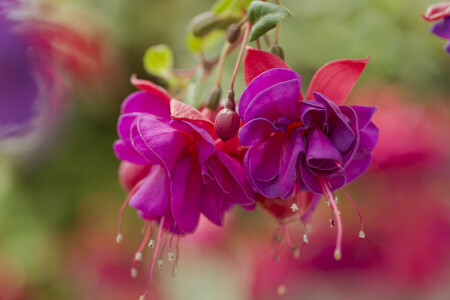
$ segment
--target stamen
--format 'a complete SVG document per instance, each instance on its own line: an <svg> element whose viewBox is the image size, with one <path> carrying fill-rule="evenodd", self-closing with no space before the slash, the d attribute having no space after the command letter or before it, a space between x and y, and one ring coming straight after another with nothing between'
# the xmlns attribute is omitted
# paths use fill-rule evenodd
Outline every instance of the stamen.
<svg viewBox="0 0 450 300"><path fill-rule="evenodd" d="M359 233L359 237L361 238L365 238L365 234L363 230L363 220L362 215L357 205L356 204L349 195L343 187L342 186L342 190L346 196L355 208L356 209L360 219L361 229Z"/></svg>
<svg viewBox="0 0 450 300"><path fill-rule="evenodd" d="M153 227L153 222L148 222L148 221L143 225L147 227L145 228L144 226L144 232L145 232L141 242L137 251L135 254L132 265L132 266L134 269L138 261L142 261L143 259L143 255L142 253L148 240L151 233L152 225Z"/></svg>
<svg viewBox="0 0 450 300"><path fill-rule="evenodd" d="M168 259L169 261L173 261L174 259L174 254L171 252L169 252L168 255Z"/></svg>
<svg viewBox="0 0 450 300"><path fill-rule="evenodd" d="M130 271L130 274L132 278L136 278L138 274L138 272L136 268L134 267L132 267Z"/></svg>
<svg viewBox="0 0 450 300"><path fill-rule="evenodd" d="M148 248L153 248L154 246L154 240L152 239L149 241Z"/></svg>
<svg viewBox="0 0 450 300"><path fill-rule="evenodd" d="M336 249L334 255L334 256L336 260L340 260L342 256L341 252L342 238L343 233L341 220L340 213L334 199L335 198L330 189L322 177L319 177L319 181L321 185L323 191L333 210L337 223L337 232Z"/></svg>
<svg viewBox="0 0 450 300"><path fill-rule="evenodd" d="M291 210L294 212L298 211L299 209L297 204L293 203L291 207Z"/></svg>
<svg viewBox="0 0 450 300"><path fill-rule="evenodd" d="M286 290L286 288L284 284L281 284L278 286L277 293L280 297L281 296L285 294Z"/></svg>
<svg viewBox="0 0 450 300"><path fill-rule="evenodd" d="M172 277L177 277L178 274L176 270L178 264L179 256L179 247L180 237L178 234L177 237L176 250L175 261L172 268Z"/></svg>
<svg viewBox="0 0 450 300"><path fill-rule="evenodd" d="M155 252L154 250L153 256L150 267L147 285L147 288L145 292L141 297L143 300L146 297L149 291L151 281L152 277L152 274L154 266L158 252L162 236L164 234L163 229L164 225L165 217L162 217L160 222L159 227L156 243Z"/></svg>
<svg viewBox="0 0 450 300"><path fill-rule="evenodd" d="M309 243L308 236L306 233L303 235L303 239L304 243Z"/></svg>
<svg viewBox="0 0 450 300"><path fill-rule="evenodd" d="M159 260L158 263L159 268L162 269L164 266L164 264L163 260Z"/></svg>
<svg viewBox="0 0 450 300"><path fill-rule="evenodd" d="M116 241L117 243L121 243L123 239L123 234L122 236L121 230L123 214L124 211L131 198L134 194L144 182L146 178L144 178L135 185L128 194L120 209L119 214L118 234L116 237Z"/></svg>

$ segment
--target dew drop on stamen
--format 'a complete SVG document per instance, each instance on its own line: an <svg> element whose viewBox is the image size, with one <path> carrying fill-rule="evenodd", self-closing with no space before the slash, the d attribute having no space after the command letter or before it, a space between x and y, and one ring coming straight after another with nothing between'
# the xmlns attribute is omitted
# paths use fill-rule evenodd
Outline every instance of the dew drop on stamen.
<svg viewBox="0 0 450 300"><path fill-rule="evenodd" d="M159 260L158 263L159 268L162 269L164 266L164 264L163 260Z"/></svg>
<svg viewBox="0 0 450 300"><path fill-rule="evenodd" d="M133 267L132 269L131 267L130 274L132 278L136 278L138 274L138 273L137 269Z"/></svg>
<svg viewBox="0 0 450 300"><path fill-rule="evenodd" d="M148 246L148 248L153 248L154 246L154 240L150 240Z"/></svg>
<svg viewBox="0 0 450 300"><path fill-rule="evenodd" d="M116 237L116 243L120 244L123 240L123 237L121 233L119 233Z"/></svg>
<svg viewBox="0 0 450 300"><path fill-rule="evenodd" d="M361 238L365 238L365 234L363 230L362 229L359 233L359 237Z"/></svg>
<svg viewBox="0 0 450 300"><path fill-rule="evenodd" d="M169 261L173 261L174 259L174 254L171 252L169 252L168 255L168 259Z"/></svg>
<svg viewBox="0 0 450 300"><path fill-rule="evenodd" d="M309 243L308 236L306 233L303 235L303 239L304 243Z"/></svg>

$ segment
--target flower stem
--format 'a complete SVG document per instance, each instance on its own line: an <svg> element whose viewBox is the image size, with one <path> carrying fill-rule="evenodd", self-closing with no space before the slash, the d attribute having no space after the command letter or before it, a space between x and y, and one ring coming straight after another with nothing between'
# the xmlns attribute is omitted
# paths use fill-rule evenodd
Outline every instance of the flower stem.
<svg viewBox="0 0 450 300"><path fill-rule="evenodd" d="M218 68L218 70L216 82L216 86L220 87L221 85L222 77L224 66L225 61L231 44L228 42L226 42L223 48L219 57Z"/></svg>
<svg viewBox="0 0 450 300"><path fill-rule="evenodd" d="M239 70L240 63L244 52L247 40L249 34L251 29L251 25L247 23L247 27L245 31L241 47L235 67L232 78L230 86L230 90L233 91L234 91L234 85L238 70Z"/></svg>

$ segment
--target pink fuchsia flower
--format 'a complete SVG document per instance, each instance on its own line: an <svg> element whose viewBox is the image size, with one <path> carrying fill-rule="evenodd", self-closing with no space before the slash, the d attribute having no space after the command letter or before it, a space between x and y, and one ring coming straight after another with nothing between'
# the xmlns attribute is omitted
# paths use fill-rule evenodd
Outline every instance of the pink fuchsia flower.
<svg viewBox="0 0 450 300"><path fill-rule="evenodd" d="M448 54L450 51L450 1L444 2L434 4L428 7L426 14L421 16L427 21L429 22L440 21L430 26L430 32L439 37L448 41L444 48Z"/></svg>
<svg viewBox="0 0 450 300"><path fill-rule="evenodd" d="M338 245L335 256L340 258L340 249L341 223L338 210L334 200L333 190L340 188L362 174L370 164L372 151L377 143L378 130L371 120L376 107L347 106L341 105L346 99L369 59L336 61L325 65L314 76L309 87L305 101L298 101L303 99L300 91L301 79L297 73L287 68L285 64L280 62L281 68L276 68L279 59L266 52L250 49L246 56L271 57L266 71L259 65L253 70L252 58L246 58L244 65L245 77L248 85L241 97L239 104L239 113L244 125L239 132L239 139L243 145L250 147L244 159L244 165L249 182L256 191L267 198L288 198L301 189L325 195L332 207L338 223Z"/></svg>
<svg viewBox="0 0 450 300"><path fill-rule="evenodd" d="M147 233L154 222L161 223L156 243L155 256L161 239L167 229L173 235L179 236L195 232L201 214L218 226L222 226L224 214L236 203L250 209L254 208L254 194L246 181L243 168L239 160L225 153L226 144L219 142L214 132L214 124L195 109L171 98L167 92L149 82L132 78L132 83L141 90L128 96L122 104L122 114L119 118L118 131L120 139L114 143L114 149L118 158L133 164L129 166L122 172L124 185L129 187L135 183L127 198L131 207L137 209L141 217L148 220ZM145 174L145 167L140 168L135 165L147 166L149 170ZM119 242L121 237L119 232Z"/></svg>

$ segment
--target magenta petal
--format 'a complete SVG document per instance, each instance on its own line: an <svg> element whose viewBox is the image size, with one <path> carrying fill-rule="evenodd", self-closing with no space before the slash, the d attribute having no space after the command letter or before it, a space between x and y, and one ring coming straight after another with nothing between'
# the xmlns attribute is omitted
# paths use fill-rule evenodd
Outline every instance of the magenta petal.
<svg viewBox="0 0 450 300"><path fill-rule="evenodd" d="M239 129L239 139L240 143L244 146L251 146L256 144L268 137L274 132L276 132L276 128L274 128L273 123L266 119L260 118L251 120Z"/></svg>
<svg viewBox="0 0 450 300"><path fill-rule="evenodd" d="M300 170L302 181L302 182L306 187L306 188L315 193L323 193L320 185L318 177L307 167L305 163L301 163L300 166Z"/></svg>
<svg viewBox="0 0 450 300"><path fill-rule="evenodd" d="M280 163L279 164L281 147L282 147L283 135L281 134L276 134L263 142L251 147L248 151L247 155L249 159L249 171L251 175L255 180L262 181L270 181L278 176Z"/></svg>
<svg viewBox="0 0 450 300"><path fill-rule="evenodd" d="M288 69L283 69L277 68L275 69L271 69L264 72L252 80L245 90L241 97L239 101L239 113L242 119L252 101L258 94L267 89L279 83L293 80L297 80L300 87L301 82L301 78L297 73L293 71Z"/></svg>
<svg viewBox="0 0 450 300"><path fill-rule="evenodd" d="M211 183L203 187L203 192L201 200L201 211L210 221L219 226L223 226L223 212L222 205L224 194L221 189L216 182L212 181Z"/></svg>
<svg viewBox="0 0 450 300"><path fill-rule="evenodd" d="M352 108L355 112L357 116L358 120L358 129L362 129L368 125L377 109L376 107L370 106L351 106Z"/></svg>
<svg viewBox="0 0 450 300"><path fill-rule="evenodd" d="M138 119L132 129L133 140L135 149L150 161L153 161L156 156L169 172L169 176L173 175L174 165L179 156L188 149L190 141L190 137L163 122L151 115L145 114Z"/></svg>
<svg viewBox="0 0 450 300"><path fill-rule="evenodd" d="M195 147L198 155L199 163L202 165L208 158L210 156L215 152L215 148L214 141L208 131L190 122L182 120L174 120L170 122L170 125L188 134L194 138Z"/></svg>
<svg viewBox="0 0 450 300"><path fill-rule="evenodd" d="M283 143L281 148L280 161L280 177L279 190L280 198L284 199L290 196L293 190L298 175L297 172L297 167L299 163L299 157L300 153L305 152L305 143L301 131L293 130L286 135Z"/></svg>
<svg viewBox="0 0 450 300"><path fill-rule="evenodd" d="M323 170L331 170L337 168L336 162L340 164L342 163L342 156L336 148L331 142L325 134L316 126L309 130L308 129L307 138L308 144L307 146L305 159L309 167L316 169Z"/></svg>
<svg viewBox="0 0 450 300"><path fill-rule="evenodd" d="M114 142L113 147L116 156L121 160L127 161L138 164L145 164L149 163L149 161L133 148L128 145L126 145L122 140L118 140Z"/></svg>
<svg viewBox="0 0 450 300"><path fill-rule="evenodd" d="M274 85L256 95L249 104L244 112L240 111L240 116L243 121L246 122L256 118L265 118L273 122L277 120L281 117L293 121L298 120L298 114L297 99L300 89L300 80L296 79L283 82ZM270 70L266 72L277 71L275 70ZM247 87L247 90L251 87Z"/></svg>
<svg viewBox="0 0 450 300"><path fill-rule="evenodd" d="M193 232L196 228L198 224L200 213L200 204L202 193L202 180L200 166L187 155L180 158L176 163L175 168L176 172L173 173L171 182L172 204L172 214L178 227L187 233Z"/></svg>
<svg viewBox="0 0 450 300"><path fill-rule="evenodd" d="M143 184L131 198L129 205L134 208L152 216L168 216L171 214L170 205L170 180L166 171L160 166L152 166L150 171Z"/></svg>
<svg viewBox="0 0 450 300"><path fill-rule="evenodd" d="M450 16L448 16L446 17L440 21L432 25L430 29L430 32L442 38L446 39L450 39Z"/></svg>
<svg viewBox="0 0 450 300"><path fill-rule="evenodd" d="M163 97L158 94L151 94L147 92L142 91L138 91L133 93L126 98L122 104L121 109L122 114L133 113L133 112L148 113L162 118L166 120L170 120L170 105L167 99Z"/></svg>
<svg viewBox="0 0 450 300"><path fill-rule="evenodd" d="M243 196L243 200L235 199L234 203L247 204L253 202L255 198L254 193L247 181L245 177L244 170L241 164L226 154L220 151L217 151L217 155L220 160L228 170L231 175L236 182L232 185L237 189L235 190L240 190L240 194Z"/></svg>
<svg viewBox="0 0 450 300"><path fill-rule="evenodd" d="M307 197L311 197L310 198L311 203L306 211L302 213L301 217L301 221L303 222L307 222L311 217L317 206L321 198L322 194L316 194L311 192L307 192Z"/></svg>

